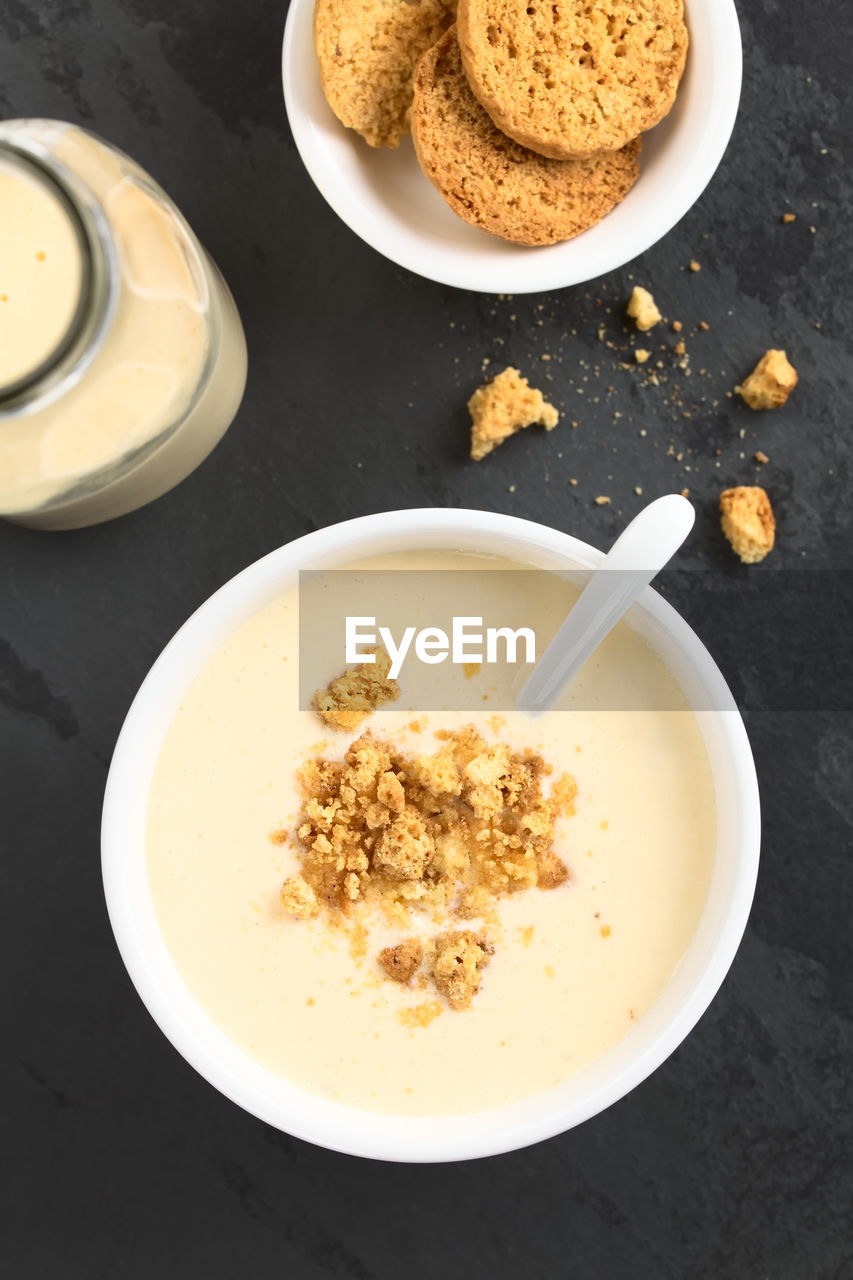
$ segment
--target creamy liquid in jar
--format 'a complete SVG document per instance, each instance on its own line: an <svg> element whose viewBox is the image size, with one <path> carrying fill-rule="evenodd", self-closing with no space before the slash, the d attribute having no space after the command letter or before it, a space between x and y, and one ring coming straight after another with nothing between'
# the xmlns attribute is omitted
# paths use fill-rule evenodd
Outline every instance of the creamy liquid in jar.
<svg viewBox="0 0 853 1280"><path fill-rule="evenodd" d="M246 371L245 341L234 303L217 270L168 198L130 158L81 129L45 121L22 121L0 125L0 144L8 144L0 178L19 198L0 202L0 294L8 295L8 327L17 324L18 337L6 364L0 365L0 515L43 527L76 527L124 513L165 492L198 465L225 431L240 404ZM82 288L86 289L85 338L80 348L46 380L4 409L4 391L39 358L48 358L67 329ZM13 171L19 147L33 174L25 180ZM30 264L36 228L39 233L36 266L51 269L38 274ZM56 185L69 197L67 211L56 198Z"/></svg>
<svg viewBox="0 0 853 1280"><path fill-rule="evenodd" d="M50 357L67 333L77 310L82 284L82 262L79 242L67 210L57 195L23 169L0 159L0 222L3 234L0 244L0 388L11 385L32 374Z"/></svg>
<svg viewBox="0 0 853 1280"><path fill-rule="evenodd" d="M511 711L498 735L514 747L530 746L577 780L576 814L560 824L555 849L571 871L570 882L548 891L534 889L498 900L499 928L488 928L496 949L469 1010L445 1010L427 1026L405 1026L400 1014L435 993L409 989L387 979L376 964L376 951L402 934L371 921L368 952L359 959L346 929L332 929L324 918L297 920L280 908L279 887L300 865L293 848L270 843L271 832L295 825L300 804L294 771L307 756L320 752L340 759L355 734L331 733L311 711L298 711L298 597L296 588L276 599L237 629L188 688L164 740L150 791L147 828L148 874L154 908L174 963L199 1004L230 1039L261 1065L307 1091L354 1107L400 1115L462 1114L498 1107L545 1090L598 1058L630 1032L668 985L696 930L710 883L716 837L713 783L699 725L666 667L635 631L620 623L580 675L587 707L607 691L609 705L638 706L638 686L646 705L630 710L551 712L535 721ZM411 733L412 712L384 709L360 726L420 754L439 748L433 733L475 721L485 737L495 741L487 700L482 713L430 712L424 732ZM432 552L393 555L363 562L371 568L483 569L482 557ZM532 625L552 633L564 615L566 598L544 600ZM460 574L457 614L470 612L465 574ZM427 935L437 929L413 912L411 932ZM444 929L472 927L449 918ZM523 568L495 558L494 567Z"/></svg>

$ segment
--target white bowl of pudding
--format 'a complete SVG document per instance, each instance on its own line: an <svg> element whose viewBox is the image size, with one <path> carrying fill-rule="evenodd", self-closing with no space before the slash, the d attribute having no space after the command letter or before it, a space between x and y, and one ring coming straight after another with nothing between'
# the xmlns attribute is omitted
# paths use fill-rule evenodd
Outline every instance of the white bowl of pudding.
<svg viewBox="0 0 853 1280"><path fill-rule="evenodd" d="M591 569L602 553L565 534L527 521L485 512L435 509L374 514L313 533L271 553L226 584L189 619L155 663L131 707L117 744L107 784L102 827L103 874L110 919L129 974L153 1017L180 1053L211 1083L244 1109L289 1134L353 1155L412 1162L457 1160L509 1151L560 1133L600 1112L646 1078L683 1040L710 1003L731 964L747 920L757 874L760 819L755 771L744 727L717 666L685 621L649 588L591 674L585 710L550 713L530 729L531 740L578 780L577 812L566 826L567 885L506 898L503 939L470 1010L448 1010L428 1025L414 1027L396 1015L411 995L376 977L370 955L356 962L349 944L324 936L322 922L293 921L277 910L277 893L292 854L266 839L272 829L295 820L295 766L324 732L311 711L296 711L297 573L366 563L376 567L473 567L481 557L499 557L509 568ZM640 702L625 710L593 710L597 681L640 685ZM403 711L375 716L377 734L402 730ZM664 687L683 701L661 710ZM448 717L432 712L429 731L443 727ZM506 733L526 732L512 719Z"/></svg>
<svg viewBox="0 0 853 1280"><path fill-rule="evenodd" d="M684 0L690 40L686 69L673 108L660 124L644 136L639 178L624 200L600 222L573 239L546 247L530 248L501 240L458 218L422 173L409 137L396 150L374 149L338 121L324 97L313 41L314 0L290 0L283 45L282 70L285 104L294 140L309 175L331 208L359 237L397 265L439 283L482 292L515 294L553 290L593 280L630 262L668 233L699 199L721 162L735 123L741 90L742 54L735 0Z"/></svg>

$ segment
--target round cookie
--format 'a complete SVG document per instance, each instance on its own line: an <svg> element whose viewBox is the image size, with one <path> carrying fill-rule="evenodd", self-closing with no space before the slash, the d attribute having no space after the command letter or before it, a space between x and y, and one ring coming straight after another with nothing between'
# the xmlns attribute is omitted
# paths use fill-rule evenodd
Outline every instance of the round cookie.
<svg viewBox="0 0 853 1280"><path fill-rule="evenodd" d="M602 219L626 195L638 177L639 138L620 150L581 160L561 161L549 159L522 147L499 132L472 93L463 69L455 27L451 28L421 59L415 69L412 131L417 157L425 174L455 212L469 222L497 236L525 245L545 245L574 237Z"/></svg>
<svg viewBox="0 0 853 1280"><path fill-rule="evenodd" d="M357 131L371 146L397 148L402 137L409 132L413 69L419 57L439 38L453 20L457 0L316 0L314 12L314 41L325 97L342 124Z"/></svg>
<svg viewBox="0 0 853 1280"><path fill-rule="evenodd" d="M457 21L462 58L472 90L497 126L519 143L552 158L569 159L617 149L658 123L672 107L685 63L689 40L681 0L526 0L459 0Z"/></svg>

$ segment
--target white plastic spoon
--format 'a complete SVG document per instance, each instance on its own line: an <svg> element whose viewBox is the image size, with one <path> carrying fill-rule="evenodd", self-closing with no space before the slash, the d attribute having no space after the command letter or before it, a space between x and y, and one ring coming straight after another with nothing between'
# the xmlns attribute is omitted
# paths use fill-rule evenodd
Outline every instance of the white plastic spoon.
<svg viewBox="0 0 853 1280"><path fill-rule="evenodd" d="M533 715L540 714L550 709L584 664L647 586L683 543L694 523L695 511L690 502L680 495L674 494L659 498L644 508L623 531L587 583L564 622L537 662L517 696L516 708Z"/></svg>

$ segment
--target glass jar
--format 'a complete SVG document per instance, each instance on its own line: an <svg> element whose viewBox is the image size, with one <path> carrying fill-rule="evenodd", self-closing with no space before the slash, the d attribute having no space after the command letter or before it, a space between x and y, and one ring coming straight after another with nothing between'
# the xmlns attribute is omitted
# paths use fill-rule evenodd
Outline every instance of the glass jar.
<svg viewBox="0 0 853 1280"><path fill-rule="evenodd" d="M0 516L18 523L48 529L81 527L118 516L155 499L188 475L209 453L231 423L242 398L246 375L246 343L234 300L217 269L174 204L148 174L117 149L76 126L42 119L0 123Z"/></svg>

